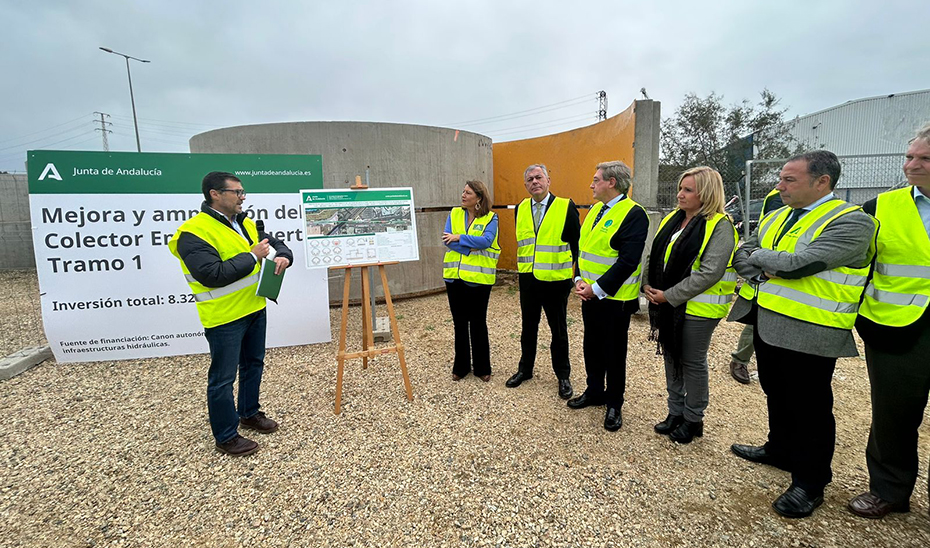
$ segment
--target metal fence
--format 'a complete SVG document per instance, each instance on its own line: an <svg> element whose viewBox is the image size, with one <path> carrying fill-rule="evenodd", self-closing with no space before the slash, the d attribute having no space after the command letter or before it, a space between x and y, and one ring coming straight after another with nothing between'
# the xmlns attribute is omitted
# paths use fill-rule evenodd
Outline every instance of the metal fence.
<svg viewBox="0 0 930 548"><path fill-rule="evenodd" d="M765 197L777 183L780 170L787 159L748 160L744 167L734 167L720 170L727 198L727 210L747 236L758 221L761 205ZM838 156L841 164L841 174L835 193L839 198L855 204L862 204L881 192L907 184L902 169L904 161L904 153L898 154L879 154ZM662 212L668 212L677 207L677 180L682 170L671 166L660 166L657 201L658 207ZM742 223L742 219L749 219L749 223Z"/></svg>
<svg viewBox="0 0 930 548"><path fill-rule="evenodd" d="M907 184L903 174L904 154L843 155L838 157L841 165L841 175L834 191L838 198L859 205L875 197L880 193ZM746 161L746 171L748 175L735 197L740 206L742 219L749 219L750 223L743 223L744 236L748 234L758 221L762 201L771 190L777 184L780 170L787 159Z"/></svg>

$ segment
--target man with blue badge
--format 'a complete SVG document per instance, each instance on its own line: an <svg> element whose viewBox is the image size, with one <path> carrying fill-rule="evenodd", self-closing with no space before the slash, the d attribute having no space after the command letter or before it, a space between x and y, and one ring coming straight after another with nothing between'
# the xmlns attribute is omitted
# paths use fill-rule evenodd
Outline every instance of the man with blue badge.
<svg viewBox="0 0 930 548"><path fill-rule="evenodd" d="M256 452L258 444L237 434L240 425L263 434L277 431L278 424L260 411L259 394L264 364L266 325L265 298L255 295L261 262L274 249L275 274L280 274L293 262L293 255L284 243L258 231L255 222L241 210L246 194L238 177L226 172L210 172L202 181L203 202L201 212L184 223L169 242L169 251L180 260L181 268L191 289L210 350L211 362L208 374L207 400L210 423L218 451L234 456L243 456ZM237 406L232 391L238 370L239 396Z"/></svg>

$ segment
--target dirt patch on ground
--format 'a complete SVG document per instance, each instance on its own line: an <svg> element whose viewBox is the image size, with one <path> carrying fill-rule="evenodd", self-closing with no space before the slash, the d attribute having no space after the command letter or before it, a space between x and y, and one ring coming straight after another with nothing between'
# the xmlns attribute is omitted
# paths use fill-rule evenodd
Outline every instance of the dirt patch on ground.
<svg viewBox="0 0 930 548"><path fill-rule="evenodd" d="M909 513L874 522L854 517L845 510L847 500L869 487L864 455L871 411L864 359L840 359L834 381L838 434L833 483L827 488L825 505L810 518L791 522L776 515L769 505L789 484L787 473L742 461L728 452L731 442L762 443L766 432L765 401L757 382L745 387L730 379L728 362L742 326L722 323L715 334L710 357L711 394L703 438L683 447L653 433L652 425L666 416L663 363L647 339L648 321L635 316L630 329L628 379L623 429L613 434L602 429L603 408L570 411L559 397L548 354L548 330L542 321L536 377L515 390L503 386L519 360L519 302L515 286L501 285L492 292L489 318L494 374L489 384L470 376L458 383L451 382L451 319L444 294L401 301L396 305L416 399L407 402L395 356L380 357L365 371L357 360L347 367L342 415L333 415L336 343L268 350L262 407L282 425L278 433L254 437L263 447L253 456L235 460L215 453L207 422L205 398L207 355L126 361L73 364L45 363L0 386L0 545L5 546L597 546L692 546L917 547L930 545L927 492L928 426L921 427L921 473ZM36 313L4 301L1 315L6 349L36 340ZM573 299L569 307L573 385L579 393L584 387L580 304ZM27 294L35 289L35 275L0 273L0 285ZM350 314L351 326L361 323L357 307ZM331 323L338 329L339 310L333 309Z"/></svg>

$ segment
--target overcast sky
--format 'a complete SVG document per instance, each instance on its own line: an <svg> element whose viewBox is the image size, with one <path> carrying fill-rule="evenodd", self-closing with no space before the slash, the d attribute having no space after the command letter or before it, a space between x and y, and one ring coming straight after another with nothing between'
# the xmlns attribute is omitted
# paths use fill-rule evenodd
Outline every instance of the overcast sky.
<svg viewBox="0 0 930 548"><path fill-rule="evenodd" d="M111 151L136 150L125 60L97 49L102 46L152 62L130 64L143 151L187 152L189 136L213 128L280 121L353 120L448 126L483 133L498 142L553 133L593 123L597 108L596 91L607 91L609 117L625 109L645 86L649 97L662 102L663 118L671 114L687 92L722 94L727 102L756 98L765 86L777 94L794 117L854 99L930 88L929 2L922 0L693 1L627 2L470 0L462 2L420 1L226 1L0 0L3 33L0 48L0 170L23 171L27 149L103 150L100 132L95 130L93 111L109 113ZM530 115L472 124L464 123L549 106Z"/></svg>

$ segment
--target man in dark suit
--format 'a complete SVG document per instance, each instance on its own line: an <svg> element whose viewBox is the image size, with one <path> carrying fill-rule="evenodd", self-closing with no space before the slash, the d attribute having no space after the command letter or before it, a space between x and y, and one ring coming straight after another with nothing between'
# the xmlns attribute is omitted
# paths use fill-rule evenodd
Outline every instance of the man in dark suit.
<svg viewBox="0 0 930 548"><path fill-rule="evenodd" d="M870 480L869 490L852 499L848 506L853 513L866 518L879 519L891 512L906 512L918 477L918 429L923 419L930 389L930 256L930 124L922 128L908 146L904 168L908 183L907 187L883 193L863 206L864 210L877 218L880 224L871 279L860 307L856 327L865 344L865 352L871 386L872 420L866 455Z"/></svg>
<svg viewBox="0 0 930 548"><path fill-rule="evenodd" d="M569 199L556 197L549 192L550 180L545 165L533 164L524 171L525 188L530 195L517 206L515 214L521 313L522 319L521 346L522 353L517 372L505 383L507 387L514 388L532 378L537 346L538 326L544 309L552 335L550 349L553 369L558 380L558 395L564 399L571 398L573 391L570 380L569 343L567 328L567 302L572 286L572 276L577 259L580 227L577 206Z"/></svg>
<svg viewBox="0 0 930 548"><path fill-rule="evenodd" d="M777 186L785 206L767 215L746 242L734 255L734 268L746 279L728 319L753 324L760 385L767 396L769 439L762 447L735 444L730 448L738 457L791 471L792 485L772 503L775 511L788 518L808 517L823 501L823 489L832 479L831 463L835 444L835 423L831 382L837 358L858 355L851 331L868 272L869 248L877 227L873 219L856 206L837 199L833 193L840 174L839 160L833 153L820 150L793 157L783 166Z"/></svg>
<svg viewBox="0 0 930 548"><path fill-rule="evenodd" d="M629 318L639 307L640 278L642 270L642 257L649 226L648 217L643 207L629 198L632 175L628 166L619 161L599 163L591 185L593 197L597 201L585 217L580 236L579 275L575 279L575 292L582 300L584 331L583 347L588 386L582 395L568 401L568 407L576 409L607 404L603 428L616 432L622 425L621 407L624 401Z"/></svg>

